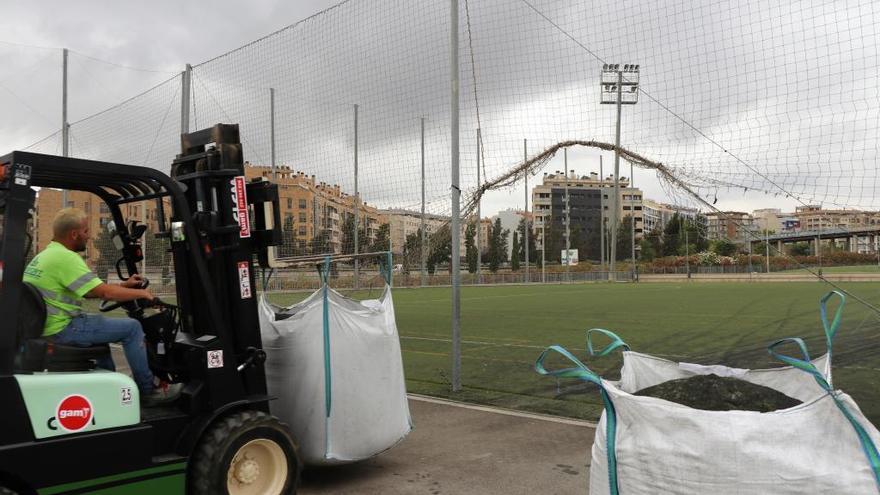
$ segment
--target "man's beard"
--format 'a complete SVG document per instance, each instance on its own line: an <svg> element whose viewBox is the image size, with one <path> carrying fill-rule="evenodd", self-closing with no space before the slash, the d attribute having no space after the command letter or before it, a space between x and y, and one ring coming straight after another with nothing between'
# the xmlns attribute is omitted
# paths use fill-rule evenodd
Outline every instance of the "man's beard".
<svg viewBox="0 0 880 495"><path fill-rule="evenodd" d="M78 252L85 252L87 249L87 242L84 240L80 239L75 246L75 251Z"/></svg>

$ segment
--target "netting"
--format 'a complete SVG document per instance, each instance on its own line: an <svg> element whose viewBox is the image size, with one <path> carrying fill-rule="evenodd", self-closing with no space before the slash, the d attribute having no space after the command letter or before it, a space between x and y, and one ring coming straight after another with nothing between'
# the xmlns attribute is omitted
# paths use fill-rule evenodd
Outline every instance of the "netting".
<svg viewBox="0 0 880 495"><path fill-rule="evenodd" d="M617 108L600 104L600 75L605 64L639 64L638 103L621 108L621 170L646 199L666 204L653 232L647 228L645 201L635 227L640 279L669 274L665 287L642 284L628 293L619 287L474 288L464 296L465 394L478 400L589 417L599 405L580 388L555 387L532 375L531 362L543 345L558 342L584 352L582 329L604 325L633 336L633 347L673 358L747 366L770 365L760 346L775 338L800 334L820 344L815 302L828 285L793 282L696 288L681 284L691 275L743 275L735 280L757 280L756 272L790 270L812 281L824 267L826 281L853 293L849 331L841 332L841 383L877 418L880 400L873 391L880 365L870 343L878 330L875 307L880 297L869 286L835 274L830 264L867 264L878 252L877 236L865 233L860 257L839 255L840 244L829 240L780 252L767 229L742 216L721 227L720 213L774 206L788 213L799 207L876 210L880 114L878 3L858 0L820 4L809 2L666 2L654 5L601 1L587 4L546 0L462 0L459 23L462 223L471 223L479 201L484 213L533 208L531 188L563 165L559 151L569 149L569 169L584 177L604 166L600 181L613 173ZM450 183L450 75L449 4L442 2L350 0L234 50L193 66L189 97L190 130L206 128L220 122L239 124L250 175L274 176L280 185L285 257L392 250L397 285L450 284L449 260L456 250L470 262L475 246L465 231L461 247L449 247ZM167 169L179 146L182 80L177 75L92 117L71 119L71 155ZM531 281L566 282L633 279L638 274L624 243L617 247L618 274L606 273L611 240L606 237L597 256L594 239L582 245L582 263L564 271L560 263L561 222L553 220L536 242L537 226L518 232L518 249L491 270L490 248L483 245L481 276L463 262L465 284L525 282L523 242L530 246ZM447 294L438 288L434 294L397 297L410 383L414 391L445 394L449 377ZM340 264L331 284L341 289L378 286L378 265L364 260L362 277L355 280L353 264ZM318 287L313 267L273 274L266 287L284 291ZM58 152L59 132L31 146L37 151ZM115 85L94 85L96 93L124 97ZM553 245L540 268L536 246ZM427 213L424 251L420 228L422 207ZM687 220L672 213L698 211L703 215ZM280 304L300 296L279 292ZM707 261L711 253L736 262ZM481 138L478 182L477 128ZM502 229L518 230L516 219Z"/></svg>

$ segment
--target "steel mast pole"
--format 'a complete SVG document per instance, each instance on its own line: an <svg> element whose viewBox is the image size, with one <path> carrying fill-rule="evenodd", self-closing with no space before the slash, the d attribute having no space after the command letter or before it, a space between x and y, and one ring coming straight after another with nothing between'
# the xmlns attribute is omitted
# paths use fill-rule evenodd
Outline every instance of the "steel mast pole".
<svg viewBox="0 0 880 495"><path fill-rule="evenodd" d="M451 233L452 302L452 359L452 391L457 392L461 390L461 346L460 323L460 198L459 165L459 65L458 0L451 0L450 7L451 112Z"/></svg>

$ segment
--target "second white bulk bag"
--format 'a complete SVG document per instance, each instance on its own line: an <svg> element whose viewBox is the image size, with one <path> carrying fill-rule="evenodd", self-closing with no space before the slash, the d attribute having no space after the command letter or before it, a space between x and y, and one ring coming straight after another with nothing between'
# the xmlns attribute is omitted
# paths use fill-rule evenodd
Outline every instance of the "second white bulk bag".
<svg viewBox="0 0 880 495"><path fill-rule="evenodd" d="M272 305L264 297L261 301L260 316L263 345L267 353L265 366L269 394L278 398L272 404L272 412L289 425L300 445L300 454L307 465L343 464L372 457L392 447L404 438L412 428L407 399L400 346L390 287L386 286L379 300L355 301L325 286L300 303L284 308Z"/></svg>

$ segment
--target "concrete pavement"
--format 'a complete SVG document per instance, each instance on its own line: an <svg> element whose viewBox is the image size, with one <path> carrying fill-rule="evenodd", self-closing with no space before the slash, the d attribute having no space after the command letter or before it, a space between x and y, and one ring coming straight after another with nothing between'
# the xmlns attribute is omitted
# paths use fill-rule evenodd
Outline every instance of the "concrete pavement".
<svg viewBox="0 0 880 495"><path fill-rule="evenodd" d="M409 405L415 429L398 446L372 459L345 466L305 469L299 495L333 494L338 495L410 495L528 494L563 495L588 493L590 452L595 430L595 424L583 421L466 404L420 396L410 396ZM110 345L119 371L130 374L125 357L119 345Z"/></svg>
<svg viewBox="0 0 880 495"><path fill-rule="evenodd" d="M410 397L410 406L415 428L401 444L378 457L352 465L306 470L299 493L304 495L327 494L352 495L391 494L584 494L588 493L589 453L595 429L591 423L468 405L418 397Z"/></svg>

